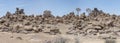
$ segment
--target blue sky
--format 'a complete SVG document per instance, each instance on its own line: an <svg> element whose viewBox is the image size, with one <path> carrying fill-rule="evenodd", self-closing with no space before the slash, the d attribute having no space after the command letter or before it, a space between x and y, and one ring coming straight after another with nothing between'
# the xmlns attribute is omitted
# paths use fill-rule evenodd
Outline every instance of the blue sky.
<svg viewBox="0 0 120 43"><path fill-rule="evenodd" d="M26 14L29 15L34 14L38 15L39 14L43 14L41 13L45 10L51 10L53 15L64 15L70 13L68 12L73 12L74 11L75 13L75 8L80 8L83 10L80 12L85 12L86 7L87 8L91 8L92 9L96 7L108 13L114 14L118 14L119 16L120 12L120 7L119 3L120 5L120 0L0 0L0 16L1 16L5 15L7 11L9 11L13 13L15 12L15 8L17 7L22 8L24 9Z"/></svg>

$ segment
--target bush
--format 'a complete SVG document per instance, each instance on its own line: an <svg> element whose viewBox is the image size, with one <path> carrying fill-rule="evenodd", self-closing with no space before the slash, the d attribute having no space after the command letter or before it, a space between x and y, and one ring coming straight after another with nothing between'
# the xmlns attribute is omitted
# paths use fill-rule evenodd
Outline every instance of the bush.
<svg viewBox="0 0 120 43"><path fill-rule="evenodd" d="M66 41L67 39L60 37L58 39L57 37L54 41L54 43L66 43Z"/></svg>
<svg viewBox="0 0 120 43"><path fill-rule="evenodd" d="M106 39L105 43L116 43L114 39Z"/></svg>
<svg viewBox="0 0 120 43"><path fill-rule="evenodd" d="M75 43L80 43L79 38L80 37L76 37L75 39Z"/></svg>

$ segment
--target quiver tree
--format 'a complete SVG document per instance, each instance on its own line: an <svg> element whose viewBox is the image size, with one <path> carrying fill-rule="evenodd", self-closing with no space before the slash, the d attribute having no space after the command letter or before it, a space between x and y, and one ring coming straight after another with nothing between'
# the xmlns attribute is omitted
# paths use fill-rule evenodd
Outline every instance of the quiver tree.
<svg viewBox="0 0 120 43"><path fill-rule="evenodd" d="M93 11L95 15L101 14L100 13L100 11L96 8L95 7Z"/></svg>
<svg viewBox="0 0 120 43"><path fill-rule="evenodd" d="M24 11L24 9L22 9L16 8L15 14L25 14Z"/></svg>
<svg viewBox="0 0 120 43"><path fill-rule="evenodd" d="M74 12L70 12L70 16L69 14L70 17L75 17L75 16Z"/></svg>
<svg viewBox="0 0 120 43"><path fill-rule="evenodd" d="M51 11L47 10L46 9L43 13L43 15L45 18L54 17L51 13Z"/></svg>
<svg viewBox="0 0 120 43"><path fill-rule="evenodd" d="M7 11L6 15L8 18L11 14L9 11Z"/></svg>
<svg viewBox="0 0 120 43"><path fill-rule="evenodd" d="M95 17L99 15L100 13L98 9L96 8L95 7L93 11L92 9L92 11L89 15L92 17Z"/></svg>
<svg viewBox="0 0 120 43"><path fill-rule="evenodd" d="M25 14L24 11L24 9L21 9L20 12L20 14Z"/></svg>
<svg viewBox="0 0 120 43"><path fill-rule="evenodd" d="M20 12L19 8L16 8L15 14L19 14Z"/></svg>
<svg viewBox="0 0 120 43"><path fill-rule="evenodd" d="M83 12L80 16L80 19L82 19L86 18L85 12L84 14Z"/></svg>
<svg viewBox="0 0 120 43"><path fill-rule="evenodd" d="M94 11L98 12L100 11L96 8L94 8Z"/></svg>
<svg viewBox="0 0 120 43"><path fill-rule="evenodd" d="M78 13L82 10L80 8L76 8L77 14L78 15L80 14Z"/></svg>
<svg viewBox="0 0 120 43"><path fill-rule="evenodd" d="M87 7L86 12L91 13L92 11L89 7L88 9Z"/></svg>

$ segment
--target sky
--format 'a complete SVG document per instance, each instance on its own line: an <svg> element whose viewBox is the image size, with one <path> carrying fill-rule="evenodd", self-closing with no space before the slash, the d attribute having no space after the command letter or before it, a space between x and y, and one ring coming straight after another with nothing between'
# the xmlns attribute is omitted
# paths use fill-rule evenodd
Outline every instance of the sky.
<svg viewBox="0 0 120 43"><path fill-rule="evenodd" d="M6 13L8 11L12 13L14 13L16 9L16 7L18 7L25 10L25 14L29 15L33 14L38 15L42 14L44 10L48 10L52 11L52 14L56 16L59 15L59 16L67 14L70 12L76 12L75 8L76 9L77 8L81 8L81 13L86 11L84 10L87 8L92 8L90 9L97 8L104 11L105 12L113 14L115 14L119 15L120 13L120 7L119 3L120 5L120 0L0 0L0 16L4 16Z"/></svg>

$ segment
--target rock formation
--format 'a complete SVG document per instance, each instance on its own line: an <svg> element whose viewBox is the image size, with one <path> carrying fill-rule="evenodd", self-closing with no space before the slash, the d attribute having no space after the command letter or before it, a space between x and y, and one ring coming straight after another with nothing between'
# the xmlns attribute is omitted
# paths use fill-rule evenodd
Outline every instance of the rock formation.
<svg viewBox="0 0 120 43"><path fill-rule="evenodd" d="M48 28L45 27L47 26L43 26L47 24L48 25L54 25L55 28L56 25L63 24L68 25L72 24L73 26L68 27L70 28L65 28L69 30L65 32L67 33L65 34L69 34L80 35L87 36L92 35L94 36L105 37L101 35L108 34L108 36L120 36L119 34L120 30L119 27L120 29L119 25L120 27L120 16L115 15L111 15L102 11L103 10L99 10L96 8L93 9L92 12L89 13L89 15L87 15L84 13L83 13L80 15L75 15L75 13L74 12L70 12L70 13L61 17L59 16L55 16L51 14L51 11L47 10L46 9L43 13L43 15L25 15L24 10L25 9L22 9L16 8L16 10L14 14L12 14L9 12L6 13L6 15L0 18L0 31L2 32L6 32L21 33L26 33L24 34L33 33L37 33L41 32L46 33L43 31L49 30L46 32L49 32L49 34L54 34L54 35L58 34L62 34L61 30L60 32L61 29Z"/></svg>

